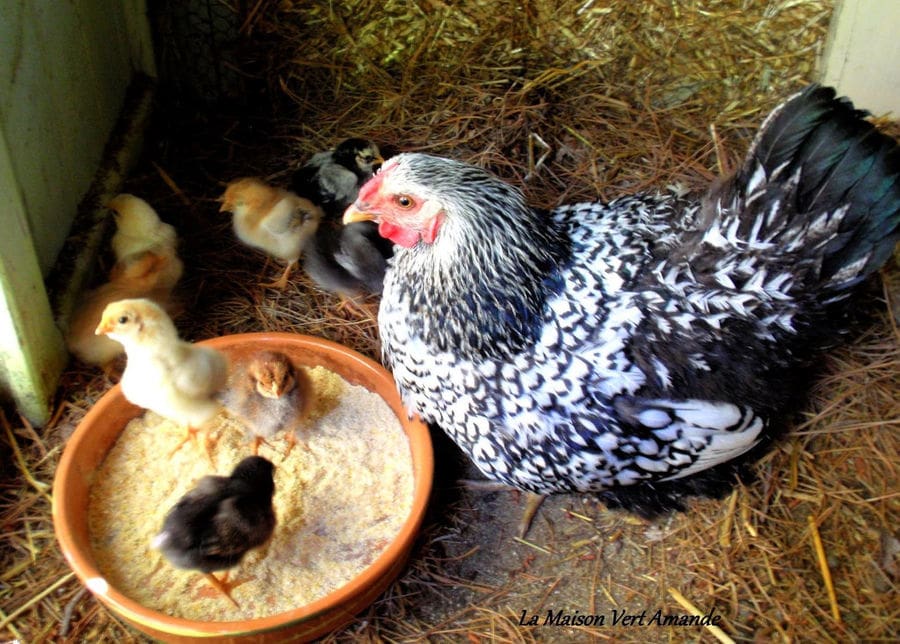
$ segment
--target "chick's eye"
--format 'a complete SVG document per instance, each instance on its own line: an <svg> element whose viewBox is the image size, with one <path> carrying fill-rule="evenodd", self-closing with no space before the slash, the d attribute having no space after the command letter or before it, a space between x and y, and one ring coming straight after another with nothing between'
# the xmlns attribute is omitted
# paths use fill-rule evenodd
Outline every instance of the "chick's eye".
<svg viewBox="0 0 900 644"><path fill-rule="evenodd" d="M124 324L128 322L129 320L128 316L122 315L117 320L119 324Z"/></svg>
<svg viewBox="0 0 900 644"><path fill-rule="evenodd" d="M399 195L395 197L395 201L399 207L406 209L410 208L415 204L412 198L406 195Z"/></svg>

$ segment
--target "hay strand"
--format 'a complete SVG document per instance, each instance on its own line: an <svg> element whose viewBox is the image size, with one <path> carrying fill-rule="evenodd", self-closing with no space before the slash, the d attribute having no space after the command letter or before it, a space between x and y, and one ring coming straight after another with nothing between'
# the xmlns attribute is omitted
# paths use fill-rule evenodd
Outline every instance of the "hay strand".
<svg viewBox="0 0 900 644"><path fill-rule="evenodd" d="M814 548L822 578L826 588L833 617L836 623L842 624L840 609L825 551L818 528L816 521L812 515L808 515L807 519Z"/></svg>
<svg viewBox="0 0 900 644"><path fill-rule="evenodd" d="M0 412L0 423L3 426L9 445L13 451L16 462L26 482L30 485L49 502L51 498L48 493L51 486L47 483L37 480L34 476L29 468L29 464L23 455L16 440L12 429L4 413ZM20 416L25 426L30 427L26 419Z"/></svg>
<svg viewBox="0 0 900 644"><path fill-rule="evenodd" d="M681 593L677 590L670 587L667 592L686 610L692 615L696 617L703 617L704 613L692 603ZM711 624L704 624L705 628L723 644L735 644L734 640L729 636L718 626Z"/></svg>
<svg viewBox="0 0 900 644"><path fill-rule="evenodd" d="M18 608L14 610L0 621L0 629L7 627L11 621L37 604L60 587L74 578L75 572L69 572L30 598Z"/></svg>

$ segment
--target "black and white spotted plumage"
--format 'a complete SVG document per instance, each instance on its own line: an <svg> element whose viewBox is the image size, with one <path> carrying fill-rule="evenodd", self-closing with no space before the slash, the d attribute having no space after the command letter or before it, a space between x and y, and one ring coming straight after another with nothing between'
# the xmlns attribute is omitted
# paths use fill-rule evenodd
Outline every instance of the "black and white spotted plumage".
<svg viewBox="0 0 900 644"><path fill-rule="evenodd" d="M401 243L386 276L379 317L383 353L408 407L443 428L488 477L538 494L595 490L614 503L653 513L676 505L682 493L704 491L732 482L731 464L770 441L783 414L802 387L811 359L841 332L840 308L855 286L883 265L900 235L900 157L895 140L878 133L830 89L812 86L786 102L768 118L737 176L716 186L702 202L668 195L635 195L608 202L563 206L549 213L529 208L522 194L481 169L446 159L414 154L395 156L362 191L352 211L365 214Z"/></svg>

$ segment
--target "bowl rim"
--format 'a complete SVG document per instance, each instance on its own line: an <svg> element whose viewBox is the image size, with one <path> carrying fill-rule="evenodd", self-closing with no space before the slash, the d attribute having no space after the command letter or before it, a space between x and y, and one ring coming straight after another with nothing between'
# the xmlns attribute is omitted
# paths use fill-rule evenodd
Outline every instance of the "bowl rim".
<svg viewBox="0 0 900 644"><path fill-rule="evenodd" d="M320 337L286 332L251 332L220 336L200 341L196 344L220 349L230 344L250 342L286 342L324 351L358 367L375 381L387 382L395 393L386 402L398 418L408 438L413 469L414 486L411 510L393 540L377 558L359 574L332 592L308 604L269 616L242 620L204 622L170 615L144 606L107 583L89 552L85 553L77 546L66 521L73 511L68 499L58 491L75 476L75 454L85 447L93 423L102 419L109 408L126 400L118 383L101 396L82 419L65 445L54 478L52 500L52 517L57 540L64 557L83 585L102 601L129 620L164 633L181 636L210 637L225 635L261 634L267 631L279 630L311 620L346 602L375 584L396 565L399 558L406 556L418 534L433 484L434 456L428 427L415 414L404 421L405 410L391 374L386 368L370 358L341 344ZM136 407L135 417L141 413L141 408Z"/></svg>

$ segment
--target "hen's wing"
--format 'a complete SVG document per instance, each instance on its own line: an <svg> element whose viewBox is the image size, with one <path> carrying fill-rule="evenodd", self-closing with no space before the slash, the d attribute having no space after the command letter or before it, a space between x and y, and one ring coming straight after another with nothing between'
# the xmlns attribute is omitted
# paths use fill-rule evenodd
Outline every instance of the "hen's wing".
<svg viewBox="0 0 900 644"><path fill-rule="evenodd" d="M635 465L644 471L661 474L663 481L682 478L731 460L750 450L759 442L765 423L752 409L728 403L702 400L680 400L648 399L637 397L622 397L613 402L620 422L630 436L641 437L633 443L636 448Z"/></svg>

